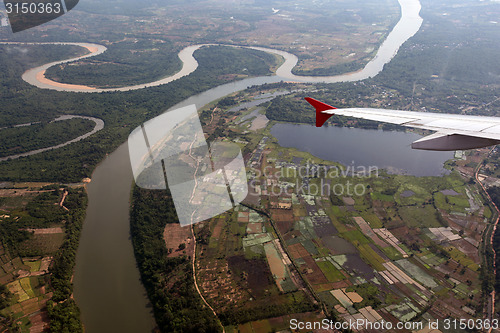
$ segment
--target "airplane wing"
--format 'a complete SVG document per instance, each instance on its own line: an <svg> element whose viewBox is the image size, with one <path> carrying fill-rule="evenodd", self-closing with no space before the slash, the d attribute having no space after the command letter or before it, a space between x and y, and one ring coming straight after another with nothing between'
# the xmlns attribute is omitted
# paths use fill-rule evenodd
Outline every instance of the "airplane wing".
<svg viewBox="0 0 500 333"><path fill-rule="evenodd" d="M407 111L370 108L355 108L337 109L327 104L321 102L312 98L307 97L305 98L316 110L316 127L320 127L325 123L327 119L334 115L346 116L401 125L402 126L411 127L435 131L435 133L418 140L412 143L412 149L432 150L443 151L472 149L495 145L500 143L500 117L490 117L462 115Z"/></svg>

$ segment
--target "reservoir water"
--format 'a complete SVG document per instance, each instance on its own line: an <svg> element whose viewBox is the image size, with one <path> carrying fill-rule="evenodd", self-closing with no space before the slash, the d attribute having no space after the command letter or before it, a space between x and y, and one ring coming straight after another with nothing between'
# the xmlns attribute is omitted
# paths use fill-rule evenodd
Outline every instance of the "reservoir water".
<svg viewBox="0 0 500 333"><path fill-rule="evenodd" d="M284 147L293 147L301 151L305 151L326 160L336 161L346 165L353 165L357 167L367 167L375 166L381 169L386 169L391 173L406 174L418 176L439 176L448 171L443 168L444 162L454 157L452 152L443 152L416 150L410 148L410 143L422 137L414 133L394 132L353 128L331 127L316 128L312 125L304 125L279 123L272 127L271 134L278 139L279 144Z"/></svg>

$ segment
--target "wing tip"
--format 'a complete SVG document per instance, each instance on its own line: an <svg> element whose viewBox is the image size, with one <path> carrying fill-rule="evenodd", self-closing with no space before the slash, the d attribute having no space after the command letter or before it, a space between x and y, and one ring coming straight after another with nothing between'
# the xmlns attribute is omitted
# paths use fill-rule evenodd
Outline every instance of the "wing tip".
<svg viewBox="0 0 500 333"><path fill-rule="evenodd" d="M325 113L323 112L327 110L332 110L336 109L336 108L310 97L305 97L305 100L310 104L316 109L316 127L322 127L325 122L332 116L335 114Z"/></svg>

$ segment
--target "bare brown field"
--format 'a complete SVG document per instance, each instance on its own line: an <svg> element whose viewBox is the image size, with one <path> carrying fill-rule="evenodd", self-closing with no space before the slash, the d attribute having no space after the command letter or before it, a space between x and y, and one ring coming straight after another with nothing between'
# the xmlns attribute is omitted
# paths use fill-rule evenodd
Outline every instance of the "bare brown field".
<svg viewBox="0 0 500 333"><path fill-rule="evenodd" d="M302 258L308 256L309 254L306 249L305 249L301 243L297 243L289 246L288 247L289 252L293 259Z"/></svg>
<svg viewBox="0 0 500 333"><path fill-rule="evenodd" d="M64 233L63 229L60 227L57 227L53 228L49 228L33 229L29 228L25 230L31 232L36 235L40 235L47 234L45 235L52 234L60 234Z"/></svg>
<svg viewBox="0 0 500 333"><path fill-rule="evenodd" d="M223 218L218 218L220 219L217 219L211 236L216 239L218 239L220 236L223 228L225 224L225 222Z"/></svg>
<svg viewBox="0 0 500 333"><path fill-rule="evenodd" d="M32 324L30 328L30 333L41 333L46 331L49 327L48 322L49 322L49 318L47 313L45 312L37 312L29 317L29 319Z"/></svg>
<svg viewBox="0 0 500 333"><path fill-rule="evenodd" d="M163 235L167 249L171 249L172 252L167 256L172 257L176 257L184 255L192 256L194 251L194 244L192 239L191 230L189 227L182 227L177 223L170 223L166 225L164 230ZM185 244L185 250L179 250L179 246L182 244Z"/></svg>
<svg viewBox="0 0 500 333"><path fill-rule="evenodd" d="M32 238L23 242L21 245L22 248L26 250L36 250L42 253L51 255L56 253L60 246L62 245L65 235L64 233L50 233L48 234L34 234Z"/></svg>
<svg viewBox="0 0 500 333"><path fill-rule="evenodd" d="M293 211L291 210L275 209L270 209L272 217L276 222L276 226L278 227L279 232L283 235L290 231L293 227L294 219Z"/></svg>
<svg viewBox="0 0 500 333"><path fill-rule="evenodd" d="M275 247L272 243L266 243L265 246L267 261L272 273L275 278L276 284L279 289L283 291L282 286L281 288L280 282L284 280L286 276L286 272L287 270L283 263L278 251Z"/></svg>
<svg viewBox="0 0 500 333"><path fill-rule="evenodd" d="M239 212L238 215L238 222L249 222L249 212Z"/></svg>
<svg viewBox="0 0 500 333"><path fill-rule="evenodd" d="M262 228L263 224L261 223L249 223L247 227L247 229L248 233L253 234L258 234L262 233Z"/></svg>
<svg viewBox="0 0 500 333"><path fill-rule="evenodd" d="M314 285L328 284L329 282L327 278L324 275L314 260L311 256L306 256L308 257L303 257L303 259L306 263L306 264L299 267L300 271L301 269L303 273L311 284Z"/></svg>

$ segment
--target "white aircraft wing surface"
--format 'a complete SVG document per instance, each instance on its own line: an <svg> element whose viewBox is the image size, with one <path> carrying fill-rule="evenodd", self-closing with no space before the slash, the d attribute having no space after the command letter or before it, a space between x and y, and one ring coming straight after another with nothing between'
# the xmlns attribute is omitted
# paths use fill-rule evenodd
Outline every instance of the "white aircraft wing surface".
<svg viewBox="0 0 500 333"><path fill-rule="evenodd" d="M307 101L316 108L316 126L321 127L327 119L333 115L338 115L396 124L404 126L436 131L436 133L422 138L412 143L412 149L437 150L460 150L477 148L500 144L500 117L488 117L464 115L433 113L395 110L368 108L357 108L337 109L331 106L311 98L306 98Z"/></svg>

